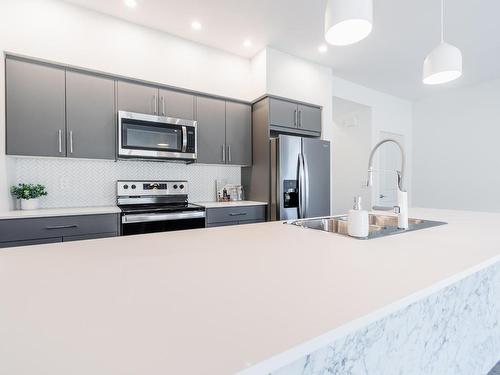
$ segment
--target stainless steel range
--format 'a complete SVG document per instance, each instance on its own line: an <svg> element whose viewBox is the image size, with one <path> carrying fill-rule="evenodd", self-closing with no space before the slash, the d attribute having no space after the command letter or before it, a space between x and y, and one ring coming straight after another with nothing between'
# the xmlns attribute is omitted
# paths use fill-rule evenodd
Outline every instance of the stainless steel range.
<svg viewBox="0 0 500 375"><path fill-rule="evenodd" d="M117 182L117 204L121 211L121 235L129 235L198 228L205 228L205 208L188 203L188 181L140 181L122 180Z"/></svg>

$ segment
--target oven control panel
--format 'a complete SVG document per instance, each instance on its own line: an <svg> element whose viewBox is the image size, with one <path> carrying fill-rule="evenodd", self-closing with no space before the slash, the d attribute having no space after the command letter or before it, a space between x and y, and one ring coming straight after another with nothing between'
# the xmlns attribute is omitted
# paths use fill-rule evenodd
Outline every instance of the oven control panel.
<svg viewBox="0 0 500 375"><path fill-rule="evenodd" d="M117 182L117 196L153 196L188 195L188 182L180 180L158 181L142 181L122 180Z"/></svg>

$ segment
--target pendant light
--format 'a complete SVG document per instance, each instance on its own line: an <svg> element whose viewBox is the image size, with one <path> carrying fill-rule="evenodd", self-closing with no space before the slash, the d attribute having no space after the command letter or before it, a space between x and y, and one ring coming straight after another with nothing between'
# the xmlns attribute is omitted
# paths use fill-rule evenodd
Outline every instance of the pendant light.
<svg viewBox="0 0 500 375"><path fill-rule="evenodd" d="M372 0L328 0L325 15L325 38L327 42L333 45L342 46L355 43L367 37L372 32L373 12L373 5Z"/></svg>
<svg viewBox="0 0 500 375"><path fill-rule="evenodd" d="M452 81L458 78L462 75L462 53L458 48L450 44L444 42L444 0L441 0L441 43L431 51L424 61L423 70L423 83L430 85L440 84Z"/></svg>

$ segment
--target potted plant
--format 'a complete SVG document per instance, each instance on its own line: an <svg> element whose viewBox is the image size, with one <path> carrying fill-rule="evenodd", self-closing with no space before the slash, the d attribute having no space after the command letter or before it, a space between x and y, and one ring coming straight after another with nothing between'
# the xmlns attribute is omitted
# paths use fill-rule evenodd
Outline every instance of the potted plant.
<svg viewBox="0 0 500 375"><path fill-rule="evenodd" d="M39 208L39 197L46 196L47 194L44 186L40 184L25 184L21 183L16 186L11 186L11 191L12 195L21 200L21 210L31 210Z"/></svg>

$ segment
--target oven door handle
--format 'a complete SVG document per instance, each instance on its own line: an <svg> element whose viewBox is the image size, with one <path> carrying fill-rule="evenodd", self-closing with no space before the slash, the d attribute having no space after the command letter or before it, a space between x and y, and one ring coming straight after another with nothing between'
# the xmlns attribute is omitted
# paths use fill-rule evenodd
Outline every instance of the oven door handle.
<svg viewBox="0 0 500 375"><path fill-rule="evenodd" d="M185 153L186 153L187 147L187 128L186 126L182 126L182 152Z"/></svg>
<svg viewBox="0 0 500 375"><path fill-rule="evenodd" d="M166 221L188 219L201 218L205 218L205 211L180 211L182 212L170 213L144 214L124 214L121 220L122 224L135 223L147 222Z"/></svg>

